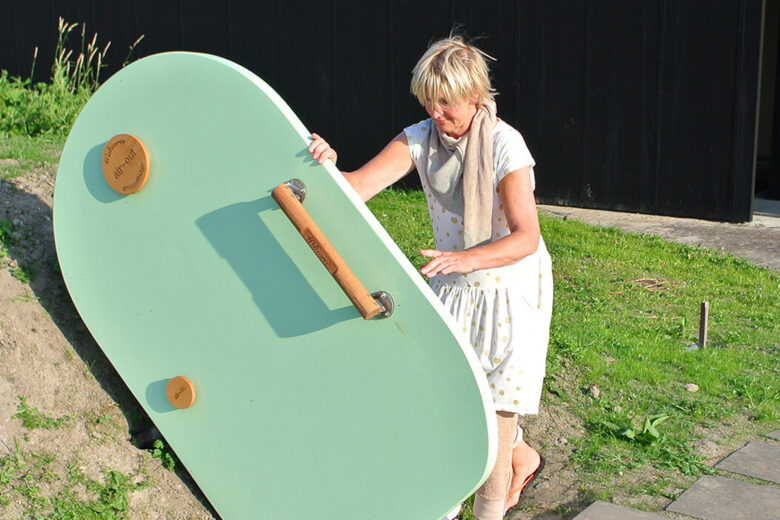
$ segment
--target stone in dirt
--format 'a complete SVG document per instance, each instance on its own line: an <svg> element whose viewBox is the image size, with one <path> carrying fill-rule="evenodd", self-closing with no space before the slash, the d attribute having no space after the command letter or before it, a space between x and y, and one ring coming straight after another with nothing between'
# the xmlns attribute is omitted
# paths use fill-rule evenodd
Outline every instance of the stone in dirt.
<svg viewBox="0 0 780 520"><path fill-rule="evenodd" d="M776 430L765 435L768 437L771 438L778 440L780 440L780 429L779 429L777 430Z"/></svg>
<svg viewBox="0 0 780 520"><path fill-rule="evenodd" d="M588 394L595 399L598 399L600 396L600 390L598 386L594 384L591 384L585 389Z"/></svg>
<svg viewBox="0 0 780 520"><path fill-rule="evenodd" d="M42 246L38 246L33 250L31 254L31 258L36 261L41 259L43 257L44 253L44 247Z"/></svg>
<svg viewBox="0 0 780 520"><path fill-rule="evenodd" d="M757 441L753 441L734 453L716 465L717 468L727 471L770 481L780 484L780 446Z"/></svg>
<svg viewBox="0 0 780 520"><path fill-rule="evenodd" d="M686 390L693 393L698 391L699 389L698 385L697 385L693 383L689 383L684 385L685 390Z"/></svg>
<svg viewBox="0 0 780 520"><path fill-rule="evenodd" d="M678 513L708 520L778 520L777 512L780 508L780 489L768 486L758 485L718 476L707 475L700 479L674 502L667 507L667 511Z"/></svg>

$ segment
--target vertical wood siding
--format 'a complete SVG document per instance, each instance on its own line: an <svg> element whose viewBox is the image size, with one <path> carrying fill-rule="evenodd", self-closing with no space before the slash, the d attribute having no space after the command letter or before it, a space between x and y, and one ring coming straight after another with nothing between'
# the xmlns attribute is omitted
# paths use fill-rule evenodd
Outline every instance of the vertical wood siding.
<svg viewBox="0 0 780 520"><path fill-rule="evenodd" d="M326 136L340 152L340 168L354 169L367 160L404 127L427 116L409 93L410 70L429 42L459 27L497 61L493 66L494 85L498 91L499 116L522 131L537 161L538 200L587 207L742 221L751 218L755 155L758 75L763 4L762 0L494 0L365 1L343 0L285 2L237 0L104 1L100 0L0 0L0 66L12 75L28 77L34 48L39 47L36 80L46 80L53 57L58 17L87 24L87 35L98 32L100 42L112 41L103 78L117 71L127 54L127 47L141 34L147 35L134 54L136 58L163 51L188 50L217 54L237 62L258 74L283 96L307 127Z"/></svg>

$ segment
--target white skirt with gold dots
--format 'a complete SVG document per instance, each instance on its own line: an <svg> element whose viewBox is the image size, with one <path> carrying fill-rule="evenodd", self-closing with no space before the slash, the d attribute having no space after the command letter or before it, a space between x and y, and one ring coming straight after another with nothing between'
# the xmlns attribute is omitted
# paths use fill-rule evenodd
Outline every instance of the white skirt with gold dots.
<svg viewBox="0 0 780 520"><path fill-rule="evenodd" d="M497 410L527 415L538 413L545 370L553 296L553 284L550 257L541 239L539 247L535 253L510 266L476 271L466 275L454 274L436 276L431 281L431 286L464 332L475 350L487 377Z"/></svg>

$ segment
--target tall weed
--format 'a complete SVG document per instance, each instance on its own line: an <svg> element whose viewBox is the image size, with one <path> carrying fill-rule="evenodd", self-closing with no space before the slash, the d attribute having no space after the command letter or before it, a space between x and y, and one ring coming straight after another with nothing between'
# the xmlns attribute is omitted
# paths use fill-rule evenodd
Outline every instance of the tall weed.
<svg viewBox="0 0 780 520"><path fill-rule="evenodd" d="M101 50L97 42L97 32L88 40L85 24L69 23L59 17L57 43L49 83L41 82L33 84L31 79L33 75L38 52L36 47L29 79L10 77L6 70L0 71L0 136L46 136L61 137L67 134L80 110L99 85L101 71L104 67L104 60L110 46L110 41ZM80 43L77 53L68 47L68 41L72 32L80 27ZM128 62L135 47L142 39L143 35L130 46L130 52L124 64Z"/></svg>

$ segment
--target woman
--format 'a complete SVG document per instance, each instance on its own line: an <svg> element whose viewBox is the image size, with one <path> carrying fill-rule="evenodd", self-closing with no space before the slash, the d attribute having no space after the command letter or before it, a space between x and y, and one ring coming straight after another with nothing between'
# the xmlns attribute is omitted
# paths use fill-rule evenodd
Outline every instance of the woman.
<svg viewBox="0 0 780 520"><path fill-rule="evenodd" d="M420 269L470 340L483 367L493 393L499 429L499 451L494 471L475 496L474 513L481 520L499 519L518 502L522 490L541 470L545 459L522 440L522 431L517 424L518 415L537 414L544 375L552 302L551 262L540 234L534 195L533 160L519 132L497 118L485 54L455 35L432 44L414 68L411 89L431 118L406 128L375 157L357 171L342 173L364 202L416 168L426 195L437 247L419 251L431 260ZM337 160L337 153L316 133L308 150L316 161Z"/></svg>

